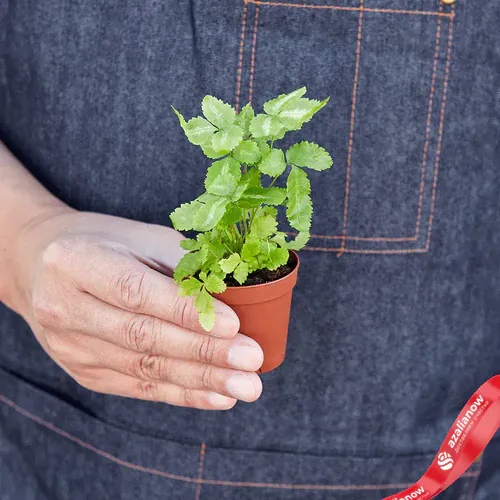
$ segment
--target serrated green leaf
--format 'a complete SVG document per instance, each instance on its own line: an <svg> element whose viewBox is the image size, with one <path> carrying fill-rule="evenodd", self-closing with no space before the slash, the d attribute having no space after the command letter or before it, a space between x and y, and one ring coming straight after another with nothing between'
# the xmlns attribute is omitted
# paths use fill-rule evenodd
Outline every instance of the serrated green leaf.
<svg viewBox="0 0 500 500"><path fill-rule="evenodd" d="M284 265L288 262L289 257L289 253L287 249L280 247L272 249L269 255L268 262L266 267L270 270L274 270Z"/></svg>
<svg viewBox="0 0 500 500"><path fill-rule="evenodd" d="M251 239L247 238L244 243L241 252L241 258L245 261L250 262L252 258L259 254L260 248L260 241L257 239Z"/></svg>
<svg viewBox="0 0 500 500"><path fill-rule="evenodd" d="M228 228L238 223L243 217L243 210L235 205L230 205L227 209L224 216L219 223L220 225Z"/></svg>
<svg viewBox="0 0 500 500"><path fill-rule="evenodd" d="M221 270L226 273L231 273L236 267L239 264L240 260L240 255L237 253L232 253L228 258L224 259L223 259L219 262Z"/></svg>
<svg viewBox="0 0 500 500"><path fill-rule="evenodd" d="M195 225L194 220L196 215L201 208L199 203L195 199L195 201L188 203L182 204L175 210L170 214L170 218L172 222L175 229L180 231L194 229Z"/></svg>
<svg viewBox="0 0 500 500"><path fill-rule="evenodd" d="M183 116L175 107L171 106L174 112L177 116L179 120L180 124L184 131L185 131L185 127L187 123Z"/></svg>
<svg viewBox="0 0 500 500"><path fill-rule="evenodd" d="M239 264L233 272L233 276L236 281L241 284L243 284L246 280L248 276L249 272L249 267L247 263L245 262L240 262Z"/></svg>
<svg viewBox="0 0 500 500"><path fill-rule="evenodd" d="M181 258L174 271L174 280L179 284L185 278L193 275L199 270L200 266L199 257L197 252L192 253L187 253Z"/></svg>
<svg viewBox="0 0 500 500"><path fill-rule="evenodd" d="M234 124L226 128L221 129L216 133L212 136L211 146L215 152L227 154L231 152L243 139L243 130L237 125Z"/></svg>
<svg viewBox="0 0 500 500"><path fill-rule="evenodd" d="M189 251L195 250L199 250L199 249L201 245L199 241L192 239L187 238L183 240L181 240L180 244L181 248L182 248Z"/></svg>
<svg viewBox="0 0 500 500"><path fill-rule="evenodd" d="M204 330L208 331L212 330L215 323L215 312L214 303L215 299L209 294L204 287L197 296L195 300L195 306L197 311L199 315L199 321Z"/></svg>
<svg viewBox="0 0 500 500"><path fill-rule="evenodd" d="M286 197L286 191L281 188L271 187L273 188L253 187L249 187L244 193L237 204L243 208L258 208L261 204L274 205L278 205L282 204Z"/></svg>
<svg viewBox="0 0 500 500"><path fill-rule="evenodd" d="M250 130L249 131L250 124L255 115L254 111L250 103L244 106L236 117L235 123L241 127L244 133L244 137L248 137Z"/></svg>
<svg viewBox="0 0 500 500"><path fill-rule="evenodd" d="M261 156L265 156L266 154L270 152L271 149L269 144L268 144L266 139L256 139L255 141L259 148L261 153Z"/></svg>
<svg viewBox="0 0 500 500"><path fill-rule="evenodd" d="M307 167L319 171L326 170L332 166L332 159L326 150L314 143L305 141L294 145L287 151L286 156L287 162L296 166Z"/></svg>
<svg viewBox="0 0 500 500"><path fill-rule="evenodd" d="M306 245L310 238L310 233L306 231L302 231L297 234L297 235L294 240L287 242L286 247L291 250L300 250Z"/></svg>
<svg viewBox="0 0 500 500"><path fill-rule="evenodd" d="M211 138L208 144L202 144L201 146L202 150L205 155L206 156L211 159L216 159L220 158L226 154L228 153L220 153L214 150L211 146Z"/></svg>
<svg viewBox="0 0 500 500"><path fill-rule="evenodd" d="M263 107L265 112L270 115L278 114L282 109L286 105L291 101L295 100L301 97L305 94L307 90L305 86L287 94L281 94L276 98L266 102Z"/></svg>
<svg viewBox="0 0 500 500"><path fill-rule="evenodd" d="M311 223L312 211L312 202L310 196L310 183L306 173L299 168L294 166L289 174L287 182L287 208L286 215L291 226L300 231L309 231Z"/></svg>
<svg viewBox="0 0 500 500"><path fill-rule="evenodd" d="M246 190L249 186L249 179L247 178L243 175L242 178L239 183L231 197L232 201L236 202L240 199L242 195Z"/></svg>
<svg viewBox="0 0 500 500"><path fill-rule="evenodd" d="M205 187L208 193L209 193L221 196L230 196L233 194L241 179L241 168L239 162L229 157L214 162L208 169L205 183Z"/></svg>
<svg viewBox="0 0 500 500"><path fill-rule="evenodd" d="M232 156L238 161L247 165L255 165L259 161L261 157L261 153L259 148L257 144L251 140L245 140L240 143L233 151Z"/></svg>
<svg viewBox="0 0 500 500"><path fill-rule="evenodd" d="M250 131L253 137L256 138L274 137L277 138L283 132L284 128L281 122L277 117L271 116L264 114L257 114L252 120L250 126Z"/></svg>
<svg viewBox="0 0 500 500"><path fill-rule="evenodd" d="M254 238L266 239L276 232L277 226L277 222L275 217L270 214L266 214L260 209L255 216L251 225L250 235Z"/></svg>
<svg viewBox="0 0 500 500"><path fill-rule="evenodd" d="M325 106L329 99L329 97L323 101L311 100L304 98L299 98L301 99L289 101L279 113L279 119L283 126L288 130L299 130L303 124L309 121L315 113L316 113Z"/></svg>
<svg viewBox="0 0 500 500"><path fill-rule="evenodd" d="M226 285L223 279L212 272L208 276L204 281L205 282L205 286L208 292L213 293L223 293L226 289Z"/></svg>
<svg viewBox="0 0 500 500"><path fill-rule="evenodd" d="M221 197L207 193L196 199L201 206L193 219L193 229L202 232L208 231L214 228L224 215L226 208L230 201L228 198Z"/></svg>
<svg viewBox="0 0 500 500"><path fill-rule="evenodd" d="M217 129L210 123L205 119L201 117L196 117L191 119L187 122L183 128L190 142L196 145L201 145L205 143L213 136Z"/></svg>
<svg viewBox="0 0 500 500"><path fill-rule="evenodd" d="M282 174L286 168L286 164L284 154L282 150L280 149L273 148L270 152L263 156L262 160L258 163L258 169L263 173L272 177L276 177Z"/></svg>
<svg viewBox="0 0 500 500"><path fill-rule="evenodd" d="M206 95L202 101L202 110L205 117L214 125L219 128L224 128L233 124L236 117L236 113L233 107L219 99L209 95Z"/></svg>
<svg viewBox="0 0 500 500"><path fill-rule="evenodd" d="M242 182L248 182L248 187L261 187L261 175L258 169L256 168L251 168L243 175L242 180Z"/></svg>
<svg viewBox="0 0 500 500"><path fill-rule="evenodd" d="M182 280L179 286L179 290L178 295L182 297L185 296L193 296L197 295L200 291L203 283L197 279L193 277L189 277L189 278Z"/></svg>

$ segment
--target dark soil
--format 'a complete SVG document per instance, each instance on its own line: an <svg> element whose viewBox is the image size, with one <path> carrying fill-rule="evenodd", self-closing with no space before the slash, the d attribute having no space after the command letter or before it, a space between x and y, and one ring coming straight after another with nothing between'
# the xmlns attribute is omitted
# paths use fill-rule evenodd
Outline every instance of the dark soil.
<svg viewBox="0 0 500 500"><path fill-rule="evenodd" d="M263 269L252 272L254 273L249 274L247 280L241 285L231 276L226 277L225 282L227 286L233 287L248 286L262 284L274 281L284 277L293 271L296 265L295 258L291 255L287 263L274 270Z"/></svg>

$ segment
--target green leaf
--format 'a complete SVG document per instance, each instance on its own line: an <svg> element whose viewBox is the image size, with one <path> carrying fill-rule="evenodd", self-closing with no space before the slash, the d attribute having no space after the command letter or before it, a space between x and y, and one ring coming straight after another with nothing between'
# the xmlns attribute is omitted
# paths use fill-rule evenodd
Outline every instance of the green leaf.
<svg viewBox="0 0 500 500"><path fill-rule="evenodd" d="M277 117L271 116L264 114L257 114L252 120L250 127L250 132L254 138L277 137L283 132L284 128L281 122Z"/></svg>
<svg viewBox="0 0 500 500"><path fill-rule="evenodd" d="M221 196L228 196L232 195L239 183L241 178L241 168L239 162L233 159L228 157L213 163L208 169L205 181L205 185L207 192L213 194Z"/></svg>
<svg viewBox="0 0 500 500"><path fill-rule="evenodd" d="M201 145L202 150L205 155L206 156L211 159L216 159L220 158L226 154L228 153L220 153L214 150L211 146L211 138L209 142L209 143Z"/></svg>
<svg viewBox="0 0 500 500"><path fill-rule="evenodd" d="M244 181L248 181L248 186L251 187L256 187L260 188L261 186L261 175L258 169L256 168L250 168L243 176L242 180Z"/></svg>
<svg viewBox="0 0 500 500"><path fill-rule="evenodd" d="M282 204L286 197L286 191L281 188L272 187L272 188L253 187L249 187L244 193L237 204L243 208L258 208L261 204L274 205L278 205Z"/></svg>
<svg viewBox="0 0 500 500"><path fill-rule="evenodd" d="M259 161L261 157L261 153L259 148L257 144L250 140L245 140L240 143L234 150L232 154L233 157L240 162L249 165L255 165Z"/></svg>
<svg viewBox="0 0 500 500"><path fill-rule="evenodd" d="M296 166L307 167L319 171L326 170L332 166L332 159L328 152L323 148L314 143L303 141L303 142L293 145L286 153L287 162Z"/></svg>
<svg viewBox="0 0 500 500"><path fill-rule="evenodd" d="M242 219L243 215L243 210L235 205L231 204L227 209L225 214L223 218L221 219L220 224L222 226L228 228L237 223Z"/></svg>
<svg viewBox="0 0 500 500"><path fill-rule="evenodd" d="M275 216L270 215L265 213L260 209L254 218L251 227L251 232L250 230L251 237L265 239L269 237L276 232L277 226L277 222Z"/></svg>
<svg viewBox="0 0 500 500"><path fill-rule="evenodd" d="M187 238L183 240L181 240L180 244L181 248L191 251L194 250L199 250L199 249L201 245L199 241L192 239Z"/></svg>
<svg viewBox="0 0 500 500"><path fill-rule="evenodd" d="M215 312L214 303L215 299L209 294L205 288L203 288L196 298L195 301L195 306L197 311L199 315L199 321L204 330L209 331L212 329L215 323Z"/></svg>
<svg viewBox="0 0 500 500"><path fill-rule="evenodd" d="M193 219L193 229L201 232L208 231L214 228L224 215L226 208L230 201L229 199L206 193L196 200L201 206Z"/></svg>
<svg viewBox="0 0 500 500"><path fill-rule="evenodd" d="M199 257L197 252L195 253L187 253L181 258L174 271L174 280L179 284L185 278L193 275L199 270L200 266Z"/></svg>
<svg viewBox="0 0 500 500"><path fill-rule="evenodd" d="M276 98L271 100L264 103L264 110L267 114L272 115L278 114L283 108L286 105L291 101L296 100L301 97L305 94L307 90L305 86L287 94L281 94Z"/></svg>
<svg viewBox="0 0 500 500"><path fill-rule="evenodd" d="M237 202L249 186L249 179L244 176L246 175L243 175L241 180L236 189L232 195L231 198L233 202Z"/></svg>
<svg viewBox="0 0 500 500"><path fill-rule="evenodd" d="M214 125L219 128L227 127L233 124L236 117L236 113L233 107L219 99L209 95L206 95L202 101L202 110L205 117Z"/></svg>
<svg viewBox="0 0 500 500"><path fill-rule="evenodd" d="M249 272L249 267L247 263L245 262L240 262L240 263L233 272L233 276L236 281L241 284L243 284L246 280L248 276Z"/></svg>
<svg viewBox="0 0 500 500"><path fill-rule="evenodd" d="M205 280L205 286L207 290L211 293L223 293L226 289L226 285L223 279L212 272Z"/></svg>
<svg viewBox="0 0 500 500"><path fill-rule="evenodd" d="M244 106L236 117L235 123L241 127L244 133L244 137L248 137L250 130L249 131L250 124L255 115L254 111L250 103Z"/></svg>
<svg viewBox="0 0 500 500"><path fill-rule="evenodd" d="M248 261L259 253L260 249L260 241L256 239L251 239L247 238L242 248L241 253L241 258L246 261Z"/></svg>
<svg viewBox="0 0 500 500"><path fill-rule="evenodd" d="M269 153L271 149L266 139L256 139L255 141L257 144L260 150L262 156L264 156L268 153Z"/></svg>
<svg viewBox="0 0 500 500"><path fill-rule="evenodd" d="M272 250L269 255L268 262L266 267L270 270L274 270L287 263L289 258L289 252L286 248L278 247Z"/></svg>
<svg viewBox="0 0 500 500"><path fill-rule="evenodd" d="M184 131L187 123L183 116L175 107L171 106L174 112L177 116L179 120L180 124Z"/></svg>
<svg viewBox="0 0 500 500"><path fill-rule="evenodd" d="M184 130L190 142L196 145L201 145L205 143L212 137L216 130L214 126L202 117L195 117L188 121L184 128Z"/></svg>
<svg viewBox="0 0 500 500"><path fill-rule="evenodd" d="M261 161L258 165L258 169L263 173L272 177L276 177L282 174L286 168L286 164L284 154L281 149L272 149L269 153L264 156Z"/></svg>
<svg viewBox="0 0 500 500"><path fill-rule="evenodd" d="M180 231L194 229L195 227L194 219L196 215L201 208L199 203L195 199L195 201L189 203L181 204L175 211L170 214L170 218L172 222L175 229Z"/></svg>
<svg viewBox="0 0 500 500"><path fill-rule="evenodd" d="M303 98L299 98L301 99L289 101L283 108L279 114L280 121L287 130L297 130L301 128L304 123L309 121L315 113L316 113L325 106L329 99L329 97L323 101L311 100Z"/></svg>
<svg viewBox="0 0 500 500"><path fill-rule="evenodd" d="M182 297L185 296L193 296L197 295L200 291L203 283L194 277L190 277L181 281L179 288L178 295Z"/></svg>
<svg viewBox="0 0 500 500"><path fill-rule="evenodd" d="M231 273L236 267L239 263L240 261L240 255L237 253L233 253L227 258L220 261L220 267L223 272L227 273Z"/></svg>
<svg viewBox="0 0 500 500"><path fill-rule="evenodd" d="M310 233L306 231L302 231L297 234L297 235L294 240L289 241L286 245L287 248L291 250L300 250L306 245L310 238Z"/></svg>
<svg viewBox="0 0 500 500"><path fill-rule="evenodd" d="M311 223L312 211L312 202L310 196L310 183L306 173L298 167L293 166L287 181L287 208L286 215L291 226L300 231L309 231Z"/></svg>
<svg viewBox="0 0 500 500"><path fill-rule="evenodd" d="M234 124L226 128L221 129L216 133L212 137L211 145L214 151L220 153L228 154L242 141L243 135L243 130L237 125Z"/></svg>

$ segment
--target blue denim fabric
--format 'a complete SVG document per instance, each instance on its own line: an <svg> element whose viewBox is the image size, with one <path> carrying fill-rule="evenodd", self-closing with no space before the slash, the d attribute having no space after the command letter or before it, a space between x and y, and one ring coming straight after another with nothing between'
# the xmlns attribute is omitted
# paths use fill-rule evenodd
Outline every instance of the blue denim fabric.
<svg viewBox="0 0 500 500"><path fill-rule="evenodd" d="M257 108L269 98L306 84L313 97L331 96L331 101L303 131L284 139L284 147L301 136L318 142L334 155L334 169L311 177L315 210L312 239L301 255L301 270L294 297L287 357L281 368L263 376L264 394L256 404L239 403L232 411L209 413L93 393L79 386L43 353L24 321L6 308L0 308L0 499L173 498L293 498L355 500L378 500L413 483L427 468L458 412L477 387L500 371L500 267L498 226L500 171L500 2L493 0L457 0L453 7L434 0L289 0L284 5L237 1L73 0L0 0L0 137L52 192L74 207L169 225L170 210L199 194L208 162L185 138L170 107L171 103L189 117L198 113L200 99L209 92L240 107L250 99ZM439 498L453 500L495 500L500 490L500 440L497 435L480 463Z"/></svg>

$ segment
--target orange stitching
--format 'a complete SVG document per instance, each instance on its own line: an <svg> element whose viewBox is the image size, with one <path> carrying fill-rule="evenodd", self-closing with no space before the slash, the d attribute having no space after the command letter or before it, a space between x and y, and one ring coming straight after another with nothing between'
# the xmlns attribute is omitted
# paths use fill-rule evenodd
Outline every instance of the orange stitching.
<svg viewBox="0 0 500 500"><path fill-rule="evenodd" d="M298 4L269 1L253 0L248 0L248 3L252 3L258 5L279 6L283 7L300 8L321 9L325 9L345 11L359 11L361 10L366 12L381 13L407 14L436 16L443 17L452 17L454 13L444 13L433 11L417 11L392 9L357 7L336 6L328 5Z"/></svg>
<svg viewBox="0 0 500 500"><path fill-rule="evenodd" d="M196 489L195 500L199 500L200 498L202 482L201 483L204 468L205 450L206 448L205 443L202 443L200 451L200 461L198 479L198 484Z"/></svg>
<svg viewBox="0 0 500 500"><path fill-rule="evenodd" d="M255 17L254 28L252 45L251 60L250 76L249 89L249 103L252 104L253 92L253 84L255 68L255 58L256 46L258 26L259 14L259 5L256 6Z"/></svg>
<svg viewBox="0 0 500 500"><path fill-rule="evenodd" d="M242 25L240 38L239 57L237 72L237 86L235 108L237 113L239 110L239 105L241 88L241 84L243 64L243 56L245 36L246 24L248 5L246 0L244 0L244 8L242 18Z"/></svg>
<svg viewBox="0 0 500 500"><path fill-rule="evenodd" d="M410 237L396 237L392 238L378 237L367 237L349 236L345 236L345 240L364 241L377 241L390 242L411 241L415 241L418 239L414 236ZM341 239L344 237L340 235L330 235L310 234L310 238L317 239ZM294 236L299 233L293 232L287 232L288 235Z"/></svg>
<svg viewBox="0 0 500 500"><path fill-rule="evenodd" d="M440 114L440 118L438 142L436 154L434 178L433 183L431 203L431 211L428 224L428 232L426 246L426 250L429 250L435 208L435 204L439 167L443 134L443 129L448 85L451 56L453 33L453 15L450 20L448 39L448 47L445 71L445 76L443 86L443 95ZM454 14L455 6L453 3L452 8L452 14Z"/></svg>
<svg viewBox="0 0 500 500"><path fill-rule="evenodd" d="M353 89L351 112L350 130L349 137L348 150L347 167L344 206L342 240L340 254L341 255L345 248L345 238L347 230L347 221L349 197L350 185L350 175L352 155L354 130L356 104L359 73L359 67L361 47L361 40L363 16L363 4L364 0L360 0L360 7L358 23L356 54L355 71Z"/></svg>
<svg viewBox="0 0 500 500"><path fill-rule="evenodd" d="M425 175L427 167L427 157L430 135L431 121L437 71L437 65L439 53L441 28L441 19L439 16L437 22L436 42L432 76L431 83L431 89L429 97L428 112L423 156L422 163L421 178L419 196L418 211L416 224L415 237L418 238L420 228L423 197L425 182ZM440 3L439 11L441 12L443 7L443 3Z"/></svg>
<svg viewBox="0 0 500 500"><path fill-rule="evenodd" d="M338 491L396 489L405 489L413 483L401 484L369 485L358 485L354 486L342 485L317 485L301 484L238 482L211 480L182 476L140 466L120 459L100 449L61 429L49 422L35 415L19 406L11 400L0 394L0 401L27 418L71 441L121 466L131 469L184 482L226 486L247 487L259 487L279 489L308 490L325 490ZM479 472L467 473L462 477L475 477Z"/></svg>
<svg viewBox="0 0 500 500"><path fill-rule="evenodd" d="M395 254L418 253L427 253L428 250L425 248L407 249L379 250L374 249L372 250L367 249L365 250L361 249L343 248L313 247L307 246L302 249L305 250L317 251L334 252L339 252L340 256L343 253L349 253L372 254Z"/></svg>

